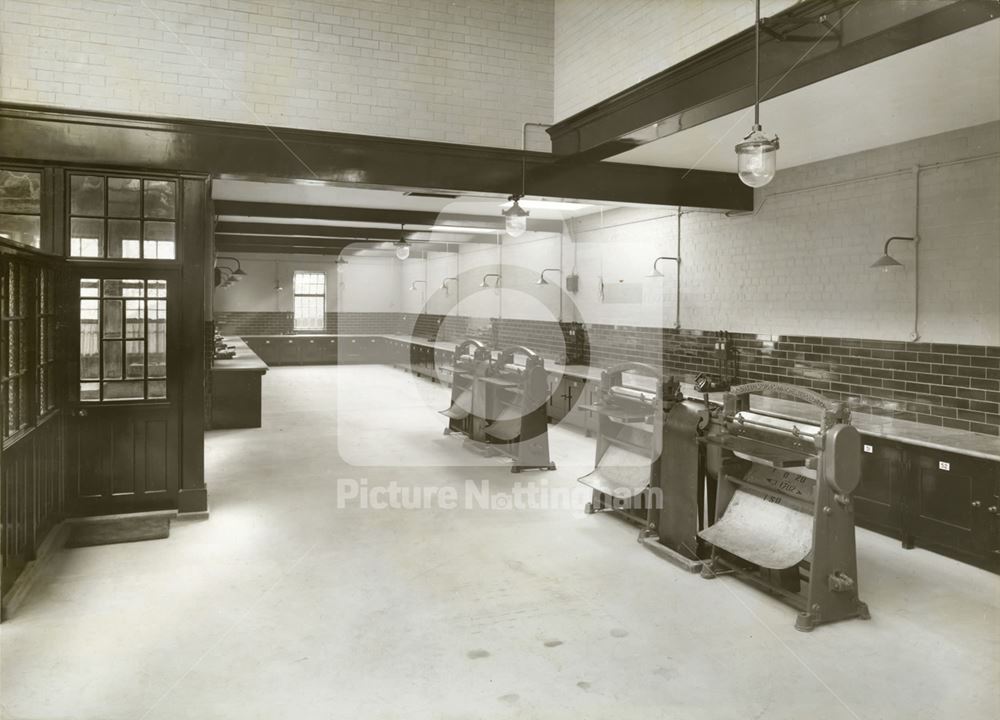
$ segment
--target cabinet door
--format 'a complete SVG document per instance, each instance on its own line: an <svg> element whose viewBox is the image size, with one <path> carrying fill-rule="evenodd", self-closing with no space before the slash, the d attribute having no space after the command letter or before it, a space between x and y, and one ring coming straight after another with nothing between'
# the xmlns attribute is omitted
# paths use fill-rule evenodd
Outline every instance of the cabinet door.
<svg viewBox="0 0 1000 720"><path fill-rule="evenodd" d="M321 364L324 360L326 353L325 338L299 338L300 352L300 362L304 364Z"/></svg>
<svg viewBox="0 0 1000 720"><path fill-rule="evenodd" d="M564 407L565 421L577 427L585 427L586 423L586 416L582 409L576 408L577 404L582 404L582 399L585 385L584 381L576 378L571 378L565 383L566 391L561 397Z"/></svg>
<svg viewBox="0 0 1000 720"><path fill-rule="evenodd" d="M337 364L339 361L339 349L338 338L334 337L327 338L323 338L321 342L323 349L323 357L322 362L325 364Z"/></svg>
<svg viewBox="0 0 1000 720"><path fill-rule="evenodd" d="M384 353L383 346L383 339L376 337L364 338L364 345L363 362L370 364L378 364L383 362L383 357Z"/></svg>
<svg viewBox="0 0 1000 720"><path fill-rule="evenodd" d="M904 488L903 454L899 444L876 437L862 436L861 480L853 495L857 522L859 526L896 537L904 537L903 518Z"/></svg>
<svg viewBox="0 0 1000 720"><path fill-rule="evenodd" d="M911 517L914 536L919 546L955 556L981 566L995 565L998 509L997 478L999 464L974 458L912 447L910 459L913 476L913 507L906 510Z"/></svg>
<svg viewBox="0 0 1000 720"><path fill-rule="evenodd" d="M271 338L255 338L250 346L262 361L269 365L273 365L280 364L279 347L276 340Z"/></svg>

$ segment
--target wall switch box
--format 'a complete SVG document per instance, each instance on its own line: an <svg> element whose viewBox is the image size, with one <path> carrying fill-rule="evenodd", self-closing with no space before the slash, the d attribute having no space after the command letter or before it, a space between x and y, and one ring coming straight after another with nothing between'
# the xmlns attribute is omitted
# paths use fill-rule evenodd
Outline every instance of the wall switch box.
<svg viewBox="0 0 1000 720"><path fill-rule="evenodd" d="M576 274L570 274L565 279L566 290L569 292L576 293L579 289L579 276Z"/></svg>

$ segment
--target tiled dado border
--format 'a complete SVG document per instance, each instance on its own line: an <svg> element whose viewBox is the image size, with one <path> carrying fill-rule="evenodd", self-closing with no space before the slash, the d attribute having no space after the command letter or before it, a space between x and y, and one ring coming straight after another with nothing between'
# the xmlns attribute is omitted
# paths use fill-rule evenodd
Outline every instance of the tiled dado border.
<svg viewBox="0 0 1000 720"><path fill-rule="evenodd" d="M214 317L215 325L223 335L249 335L286 334L294 332L293 314L289 312L241 312L216 312ZM335 333L367 333L390 334L398 332L399 322L399 313L330 312L326 314L326 329L322 332Z"/></svg>
<svg viewBox="0 0 1000 720"><path fill-rule="evenodd" d="M807 336L766 336L734 332L731 337L738 352L740 381L776 381L810 388L829 398L849 402L857 411L1000 436L1000 347ZM646 362L689 381L699 373L717 371L716 332L604 325L585 325L588 338L588 364L603 367L626 361ZM524 344L557 359L564 350L566 324L517 320L500 320L500 344Z"/></svg>
<svg viewBox="0 0 1000 720"><path fill-rule="evenodd" d="M832 399L848 401L860 411L924 423L1000 436L1000 347L807 336L767 336L733 332L731 336L739 352L740 381L764 380L788 383L810 388ZM626 361L646 362L689 381L702 372L716 372L716 332L613 325L585 325L588 343L583 362L603 367ZM444 340L462 340L473 324L479 326L487 320L423 314L373 313L329 313L327 332L400 333ZM547 357L564 360L568 324L540 321L502 319L494 322L492 335L500 346L521 344L532 348ZM224 334L260 334L292 332L290 313L216 313L216 324Z"/></svg>

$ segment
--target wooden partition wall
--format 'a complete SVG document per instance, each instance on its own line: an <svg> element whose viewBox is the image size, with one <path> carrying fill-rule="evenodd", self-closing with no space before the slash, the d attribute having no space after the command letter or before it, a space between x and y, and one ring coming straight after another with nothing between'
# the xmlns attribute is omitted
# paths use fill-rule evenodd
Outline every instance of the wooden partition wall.
<svg viewBox="0 0 1000 720"><path fill-rule="evenodd" d="M123 167L66 167L44 163L6 163L0 158L0 491L0 595L4 595L34 556L50 530L65 518L162 509L196 512L208 510L203 465L206 265L211 224L207 177Z"/></svg>

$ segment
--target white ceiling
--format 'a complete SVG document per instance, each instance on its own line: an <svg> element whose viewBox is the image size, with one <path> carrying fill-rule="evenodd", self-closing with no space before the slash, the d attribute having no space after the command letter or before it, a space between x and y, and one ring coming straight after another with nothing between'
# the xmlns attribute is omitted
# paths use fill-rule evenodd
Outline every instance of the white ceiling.
<svg viewBox="0 0 1000 720"><path fill-rule="evenodd" d="M779 167L786 168L915 139L1000 119L1000 18L908 50L767 101L761 105L761 120L765 133L780 136ZM614 162L735 172L735 146L748 132L753 122L752 107L653 141L609 159Z"/></svg>

